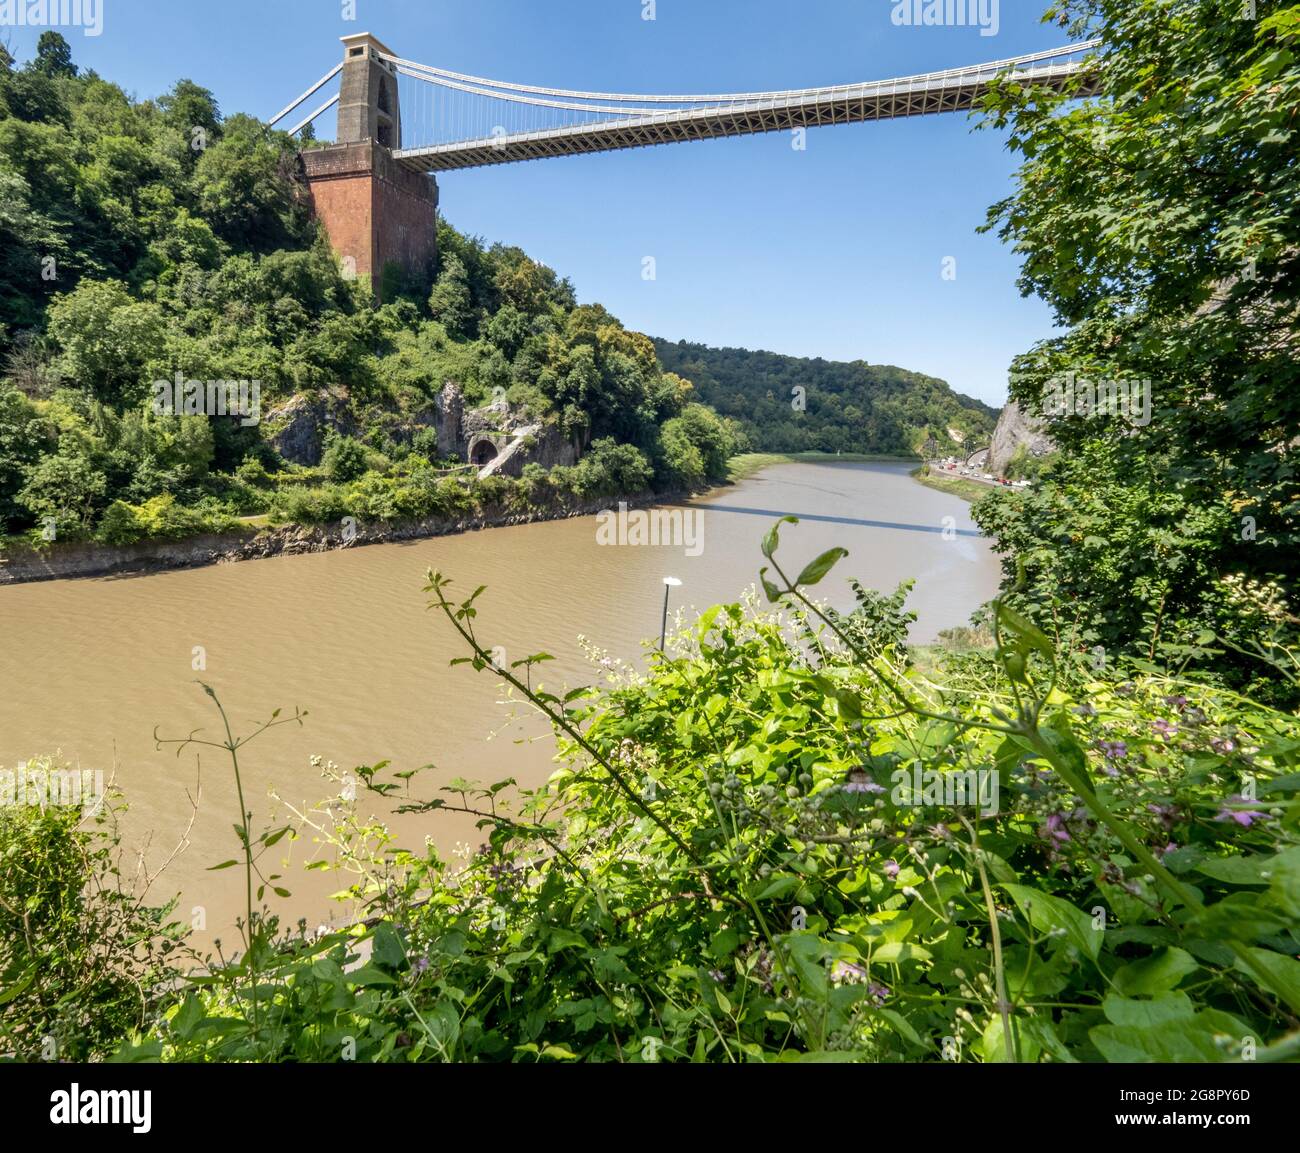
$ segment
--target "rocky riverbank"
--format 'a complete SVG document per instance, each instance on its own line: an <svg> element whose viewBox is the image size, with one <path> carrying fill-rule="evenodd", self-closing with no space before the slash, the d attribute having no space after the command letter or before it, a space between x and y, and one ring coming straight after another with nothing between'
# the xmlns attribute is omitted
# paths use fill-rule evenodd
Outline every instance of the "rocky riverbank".
<svg viewBox="0 0 1300 1153"><path fill-rule="evenodd" d="M682 500L687 494L645 493L628 496L599 498L573 505L524 512L502 509L461 517L436 517L388 523L343 524L315 527L293 525L204 535L173 541L148 541L126 546L111 546L95 542L55 543L43 548L9 544L0 555L0 585L75 578L137 574L310 553L455 534L491 528L594 515L623 501L631 508Z"/></svg>

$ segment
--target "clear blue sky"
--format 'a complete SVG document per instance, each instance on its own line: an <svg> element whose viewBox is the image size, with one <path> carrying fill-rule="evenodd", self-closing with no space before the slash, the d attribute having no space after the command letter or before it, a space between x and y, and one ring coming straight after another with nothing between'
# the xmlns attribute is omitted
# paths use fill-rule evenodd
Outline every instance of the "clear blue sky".
<svg viewBox="0 0 1300 1153"><path fill-rule="evenodd" d="M956 388L998 405L1004 399L1009 358L1051 331L1051 315L1041 302L1021 299L1015 285L1017 261L995 236L975 235L989 205L1007 194L1014 163L999 134L975 130L966 114L811 129L805 152L794 151L787 133L543 161L441 176L442 211L460 229L520 246L574 281L581 301L601 301L630 327L667 338L903 366L945 378ZM356 21L343 20L344 0L104 1L104 31L98 38L67 32L76 59L141 98L158 95L184 76L214 90L224 111L270 116L341 58L340 35L370 30L403 56L457 71L552 87L612 91L747 91L844 83L906 74L1007 57L1065 43L1061 30L1038 22L1047 0L1002 0L998 35L982 36L977 28L895 27L890 0L658 0L655 21L642 20L642 0L355 0ZM37 31L18 28L9 36L16 56L29 58ZM645 256L656 258L657 280L641 279ZM942 261L956 257L957 280L942 280Z"/></svg>

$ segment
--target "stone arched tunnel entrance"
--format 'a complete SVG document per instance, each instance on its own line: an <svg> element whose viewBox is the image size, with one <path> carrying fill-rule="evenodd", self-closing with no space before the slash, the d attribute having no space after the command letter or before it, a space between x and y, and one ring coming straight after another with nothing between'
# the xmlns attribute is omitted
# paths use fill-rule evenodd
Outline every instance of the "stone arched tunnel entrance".
<svg viewBox="0 0 1300 1153"><path fill-rule="evenodd" d="M483 438L478 440L471 446L469 455L470 463L477 467L482 468L498 456L498 445L491 439Z"/></svg>

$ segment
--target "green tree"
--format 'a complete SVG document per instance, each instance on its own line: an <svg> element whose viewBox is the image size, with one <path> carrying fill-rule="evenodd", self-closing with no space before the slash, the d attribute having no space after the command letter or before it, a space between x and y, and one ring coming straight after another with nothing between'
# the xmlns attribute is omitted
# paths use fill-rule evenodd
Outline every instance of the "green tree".
<svg viewBox="0 0 1300 1153"><path fill-rule="evenodd" d="M20 508L15 499L26 483L26 473L52 439L34 405L17 390L0 383L0 533L22 516L25 510Z"/></svg>
<svg viewBox="0 0 1300 1153"><path fill-rule="evenodd" d="M453 338L465 338L471 334L474 314L473 302L465 265L458 256L452 254L445 257L440 274L430 296L429 307L434 320L442 324Z"/></svg>
<svg viewBox="0 0 1300 1153"><path fill-rule="evenodd" d="M488 323L485 338L498 348L507 359L513 361L529 335L529 324L527 316L513 305L507 303L501 307Z"/></svg>
<svg viewBox="0 0 1300 1153"><path fill-rule="evenodd" d="M213 461L215 440L212 418L200 415L155 414L148 405L124 414L119 426L115 447L116 455L133 475L128 492L134 501L143 501L166 490L184 497L204 480Z"/></svg>
<svg viewBox="0 0 1300 1153"><path fill-rule="evenodd" d="M60 33L50 30L42 33L39 37L36 56L32 64L33 71L52 77L76 77L78 69L72 61L71 48L67 41Z"/></svg>
<svg viewBox="0 0 1300 1153"><path fill-rule="evenodd" d="M711 479L721 479L727 475L727 463L734 449L733 439L724 423L713 410L704 405L696 403L685 406L680 417L681 426L700 453L705 475Z"/></svg>
<svg viewBox="0 0 1300 1153"><path fill-rule="evenodd" d="M147 389L146 364L157 355L164 331L164 322L155 304L134 301L124 284L116 281L87 281L72 292L56 298L49 308L49 335L62 352L56 364L64 380L109 404L132 403L143 397Z"/></svg>
<svg viewBox="0 0 1300 1153"><path fill-rule="evenodd" d="M159 99L158 103L165 123L189 140L195 127L201 129L207 134L209 143L214 142L220 132L221 116L219 105L213 93L188 79L181 79L175 84L170 92Z"/></svg>
<svg viewBox="0 0 1300 1153"><path fill-rule="evenodd" d="M583 495L613 495L639 492L649 487L653 472L650 463L638 449L631 445L618 443L611 439L602 439L594 442L577 467L577 487Z"/></svg>
<svg viewBox="0 0 1300 1153"><path fill-rule="evenodd" d="M530 258L519 248L494 245L488 255L495 268L493 285L502 302L512 305L528 317L541 315L554 306L573 308L574 302L572 288L567 281L561 281L551 269Z"/></svg>
<svg viewBox="0 0 1300 1153"><path fill-rule="evenodd" d="M17 503L30 514L30 519L42 525L53 524L58 537L79 537L89 533L107 490L107 478L83 456L70 452L44 457L25 471L25 486L18 494Z"/></svg>
<svg viewBox="0 0 1300 1153"><path fill-rule="evenodd" d="M1300 442L1300 334L1300 171L1295 164L1300 100L1300 6L1259 0L1255 19L1243 19L1239 0L1064 0L1051 13L1081 35L1099 35L1104 43L1095 67L1057 95L1000 85L989 101L991 124L1009 129L1011 146L1024 157L1014 194L991 211L989 223L1024 257L1021 287L1046 299L1066 331L1016 360L1011 392L1032 413L1053 386L1076 397L1099 381L1117 381L1138 397L1149 387L1150 410L1088 415L1048 413L1049 431L1064 453L1041 499L1025 504L1018 527L1004 511L988 513L985 523L1041 544L1022 551L1029 583L1045 589L1050 571L1092 581L1107 572L1115 578L1072 606L1094 630L1148 650L1175 625L1217 627L1223 580L1235 575L1290 591L1300 573L1300 504L1295 500L1296 447ZM1156 564L1147 626L1125 635L1135 613L1122 577L1130 528L1119 517L1080 533L1066 494L1108 491L1116 509L1165 510L1146 524L1153 533L1177 507L1176 537L1156 533L1157 557L1184 555L1180 537L1195 538L1195 563ZM1096 85L1098 97L1081 103L1074 99L1083 84Z"/></svg>
<svg viewBox="0 0 1300 1153"><path fill-rule="evenodd" d="M216 269L225 250L207 223L191 214L189 210L182 206L149 247L151 263L148 272L166 284L173 283L187 265L202 269Z"/></svg>
<svg viewBox="0 0 1300 1153"><path fill-rule="evenodd" d="M66 257L66 245L51 219L33 205L30 186L21 175L0 166L0 304L7 319L25 327L37 324L45 288L52 283L43 276L48 268L57 273L59 262Z"/></svg>
<svg viewBox="0 0 1300 1153"><path fill-rule="evenodd" d="M706 477L704 457L691 438L689 430L682 418L675 418L664 424L659 442L660 458L658 471L664 487L690 489L699 486Z"/></svg>
<svg viewBox="0 0 1300 1153"><path fill-rule="evenodd" d="M221 139L203 152L194 170L190 186L201 211L217 235L237 249L268 248L301 241L307 237L308 210L304 193L297 180L297 165L292 143L284 134L273 133L251 117L240 115L225 120Z"/></svg>
<svg viewBox="0 0 1300 1153"><path fill-rule="evenodd" d="M28 67L20 70L0 69L0 113L30 123L45 121L67 124L70 116L58 83L51 77Z"/></svg>

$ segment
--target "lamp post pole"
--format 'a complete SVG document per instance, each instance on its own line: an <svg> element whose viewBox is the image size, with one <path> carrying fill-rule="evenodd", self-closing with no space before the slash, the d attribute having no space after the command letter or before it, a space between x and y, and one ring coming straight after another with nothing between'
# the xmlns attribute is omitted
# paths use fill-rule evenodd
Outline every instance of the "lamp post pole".
<svg viewBox="0 0 1300 1153"><path fill-rule="evenodd" d="M662 620L660 649L661 653L665 650L666 642L666 632L670 592L672 587L678 587L683 583L679 579L670 576L663 579L665 591Z"/></svg>

